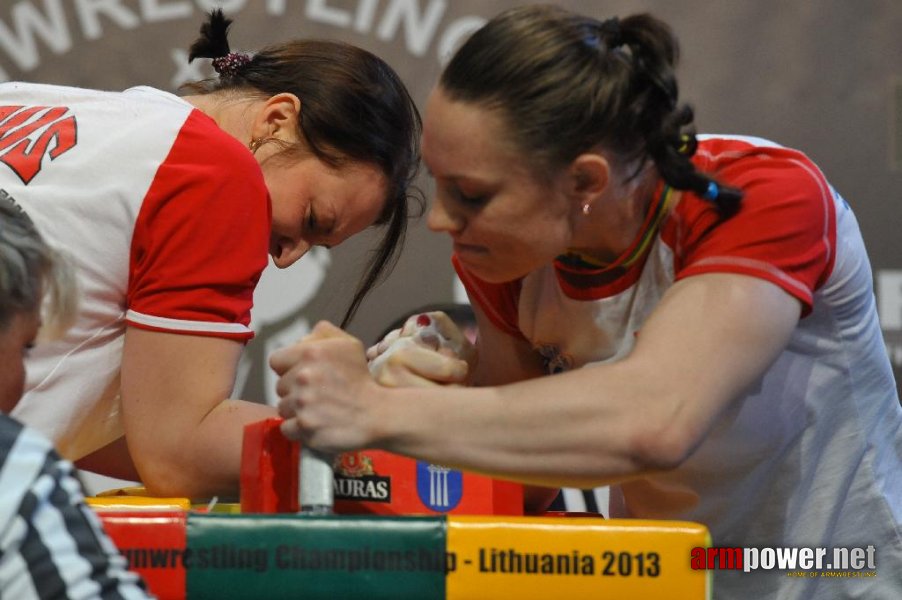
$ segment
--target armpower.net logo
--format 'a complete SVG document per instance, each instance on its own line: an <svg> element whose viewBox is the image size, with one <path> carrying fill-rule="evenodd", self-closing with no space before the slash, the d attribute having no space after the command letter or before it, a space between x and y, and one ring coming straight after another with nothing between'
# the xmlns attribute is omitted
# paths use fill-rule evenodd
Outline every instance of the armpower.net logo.
<svg viewBox="0 0 902 600"><path fill-rule="evenodd" d="M691 550L690 565L693 570L740 570L747 572L763 570L768 571L786 571L787 576L814 577L876 577L876 548L870 545L864 548L858 547L847 548L843 547L829 549L822 547L772 547L760 548L726 547L696 547Z"/></svg>

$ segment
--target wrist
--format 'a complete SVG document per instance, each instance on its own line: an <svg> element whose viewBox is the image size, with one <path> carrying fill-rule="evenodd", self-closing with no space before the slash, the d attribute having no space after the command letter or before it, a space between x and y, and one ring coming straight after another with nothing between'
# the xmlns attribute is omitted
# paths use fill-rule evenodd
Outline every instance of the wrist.
<svg viewBox="0 0 902 600"><path fill-rule="evenodd" d="M422 424L429 423L429 417L420 414L428 403L421 402L417 395L423 389L409 388L393 388L377 385L372 397L372 402L368 403L373 413L370 418L370 428L371 448L402 454L406 454L413 449L415 436L429 436Z"/></svg>
<svg viewBox="0 0 902 600"><path fill-rule="evenodd" d="M387 387L374 382L367 390L368 400L366 404L369 413L367 417L369 442L366 447L374 449L392 450L392 441L398 436L399 417L398 403L394 397L396 389Z"/></svg>

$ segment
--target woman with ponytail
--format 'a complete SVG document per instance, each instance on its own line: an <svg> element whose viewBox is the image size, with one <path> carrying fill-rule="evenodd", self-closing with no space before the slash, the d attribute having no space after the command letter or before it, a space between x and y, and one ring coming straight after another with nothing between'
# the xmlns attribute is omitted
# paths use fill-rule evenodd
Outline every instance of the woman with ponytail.
<svg viewBox="0 0 902 600"><path fill-rule="evenodd" d="M276 415L270 406L230 399L239 354L252 333L249 325L253 291L270 255L277 267L289 267L313 245L332 247L372 225L384 226L384 235L345 318L350 319L367 290L390 268L403 239L409 213L410 185L418 163L419 113L393 69L371 53L340 42L299 40L278 44L254 53L235 52L228 43L229 21L218 11L210 14L189 56L212 58L217 77L187 86L183 97L143 86L116 93L15 82L0 85L0 135L16 144L0 163L0 186L29 216L46 241L75 265L82 301L73 326L61 340L37 344L27 361L25 395L12 414L50 437L64 457L91 471L142 482L151 494L188 497L237 496L243 424Z"/></svg>
<svg viewBox="0 0 902 600"><path fill-rule="evenodd" d="M428 218L431 229L451 236L455 266L480 322L476 351L464 349L470 364L413 344L380 362L379 385L368 378L361 344L323 323L312 340L278 351L270 361L279 373L283 431L327 452L376 447L433 462L551 488L611 485L611 516L699 521L710 528L716 547L876 547L877 576L865 580L786 577L785 572L716 572L714 597L776 598L899 597L902 584L902 413L877 318L867 255L852 211L805 154L756 138L694 135L692 111L679 100L674 72L678 46L668 26L647 14L600 21L551 7L523 7L504 12L475 33L449 62L427 104L422 145L424 161L435 180L435 196ZM539 510L552 494L530 488L529 507ZM448 337L456 337L447 320L440 320Z"/></svg>

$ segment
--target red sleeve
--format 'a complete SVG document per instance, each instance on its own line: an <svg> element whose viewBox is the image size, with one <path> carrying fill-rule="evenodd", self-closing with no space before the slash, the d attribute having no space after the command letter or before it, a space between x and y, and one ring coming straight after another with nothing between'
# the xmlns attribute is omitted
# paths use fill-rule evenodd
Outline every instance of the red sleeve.
<svg viewBox="0 0 902 600"><path fill-rule="evenodd" d="M500 284L495 284L486 282L469 273L460 262L455 253L452 257L452 263L472 302L480 307L493 324L502 331L518 338L525 339L518 325L518 306L521 287L521 280Z"/></svg>
<svg viewBox="0 0 902 600"><path fill-rule="evenodd" d="M814 291L827 280L833 265L836 229L833 192L819 170L802 153L780 148L758 148L752 153L720 161L715 175L720 181L741 188L745 193L739 213L722 222L718 222L717 213L711 204L687 192L677 208L678 218L673 220L679 227L676 278L680 279L701 273L722 272L750 275L772 282L802 302L804 315L811 311Z"/></svg>
<svg viewBox="0 0 902 600"><path fill-rule="evenodd" d="M141 328L173 332L241 339L250 339L254 334L249 328L254 289L267 263L271 216L268 193L257 162L247 150L203 115L194 111L186 121L165 161L161 164L145 197L136 222L131 250L127 322Z"/></svg>

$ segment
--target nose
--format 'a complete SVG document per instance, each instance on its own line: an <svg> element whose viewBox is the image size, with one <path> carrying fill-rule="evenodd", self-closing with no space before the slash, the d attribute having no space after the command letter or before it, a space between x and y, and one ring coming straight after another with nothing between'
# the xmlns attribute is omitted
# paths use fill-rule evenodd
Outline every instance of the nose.
<svg viewBox="0 0 902 600"><path fill-rule="evenodd" d="M446 203L437 196L433 201L427 216L427 225L429 229L435 232L445 232L451 234L458 232L463 228L465 221L462 216L454 213L450 210Z"/></svg>
<svg viewBox="0 0 902 600"><path fill-rule="evenodd" d="M304 255L311 248L311 244L303 239L293 240L289 238L282 237L277 240L276 245L272 253L273 261L276 267L282 269L292 265Z"/></svg>

